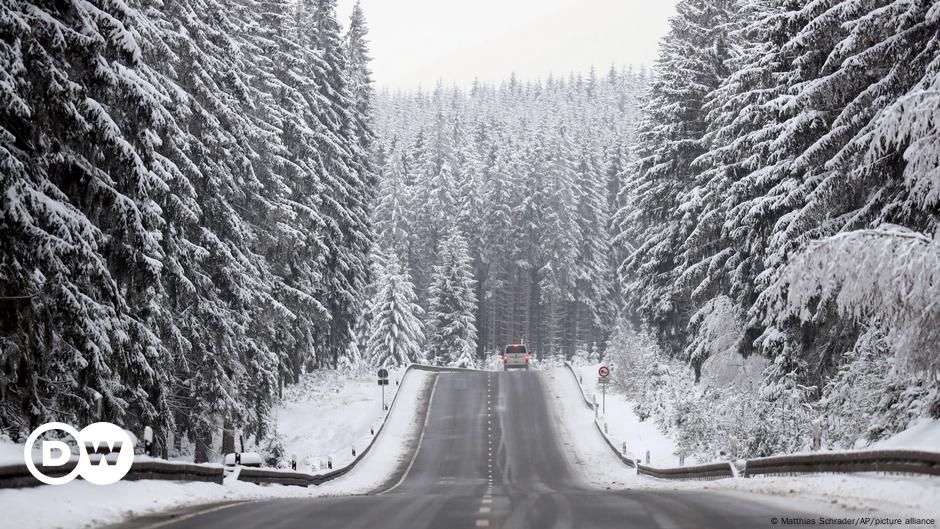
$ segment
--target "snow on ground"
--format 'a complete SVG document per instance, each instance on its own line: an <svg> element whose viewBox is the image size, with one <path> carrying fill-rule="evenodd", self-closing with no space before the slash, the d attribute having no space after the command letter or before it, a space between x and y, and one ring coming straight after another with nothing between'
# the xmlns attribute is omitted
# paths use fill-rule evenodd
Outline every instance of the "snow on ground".
<svg viewBox="0 0 940 529"><path fill-rule="evenodd" d="M411 453L412 432L420 427L418 413L423 407L420 400L434 374L422 371L410 371L402 382L398 399L388 418L385 428L370 451L349 474L321 486L308 488L273 485L260 486L227 478L223 485L208 483L187 483L151 480L119 482L108 486L97 486L79 479L64 485L16 489L0 489L0 512L4 512L3 527L27 527L35 529L90 527L116 523L129 518L189 506L222 502L294 497L310 497L364 493L383 486L398 467ZM22 461L22 445L9 444L3 449L18 447ZM316 421L316 415L311 413L305 417Z"/></svg>
<svg viewBox="0 0 940 529"><path fill-rule="evenodd" d="M109 486L97 486L81 480L76 480L64 485L16 489L0 489L0 509L4 512L3 527L41 529L93 527L115 523L134 517L187 506L241 500L319 495L317 489L271 485L262 486L229 480L223 485L208 483L186 483L150 480L136 481L123 481Z"/></svg>
<svg viewBox="0 0 940 529"><path fill-rule="evenodd" d="M848 510L866 514L885 514L940 519L940 479L928 476L887 476L872 474L844 474L726 479L711 481L685 481L663 480L637 475L635 470L624 465L611 451L592 424L594 415L584 404L576 381L566 367L543 372L559 434L572 466L585 482L600 488L667 490L712 490L730 493L791 509L800 509L819 514L838 515Z"/></svg>
<svg viewBox="0 0 940 529"><path fill-rule="evenodd" d="M14 443L8 438L4 436L0 438L0 466L6 465L23 464L24 462L24 456L23 451L24 447L24 443Z"/></svg>
<svg viewBox="0 0 940 529"><path fill-rule="evenodd" d="M394 408L390 414L384 430L363 460L346 475L319 487L323 494L338 495L367 493L383 487L400 466L404 462L413 456L416 442L424 423L423 416L418 414L430 402L423 402L422 398L432 399L433 394L426 391L428 387L436 378L436 373L413 370L407 374Z"/></svg>
<svg viewBox="0 0 940 529"><path fill-rule="evenodd" d="M940 479L930 476L892 476L873 474L822 474L816 475L785 477L760 477L744 479L726 479L709 482L683 482L676 485L687 488L759 494L763 496L772 496L791 508L800 506L796 501L810 501L827 504L833 507L864 513L874 511L884 514L929 518L940 521Z"/></svg>
<svg viewBox="0 0 940 529"><path fill-rule="evenodd" d="M593 424L594 414L584 403L576 382L567 368L556 368L540 373L546 383L546 388L554 417L557 432L568 456L571 466L584 482L602 488L621 488L627 484L633 484L639 479L634 470L627 466L614 455Z"/></svg>
<svg viewBox="0 0 940 529"><path fill-rule="evenodd" d="M606 413L601 410L599 420L602 425L606 422L609 436L616 442L617 446L626 440L628 453L634 459L645 460L646 452L650 451L650 463L654 466L677 466L679 462L675 454L676 450L674 441L659 430L654 416L642 421L634 412L634 402L628 400L619 393L608 387L606 398ZM602 404L602 392L597 383L599 365L574 366L575 372L579 375L586 397ZM685 464L694 464L693 458L688 457Z"/></svg>
<svg viewBox="0 0 940 529"><path fill-rule="evenodd" d="M282 403L276 408L278 433L284 440L287 457L296 456L299 471L316 472L321 470L320 465L332 458L335 468L345 465L353 459L351 450L354 445L358 451L365 447L371 438L370 428L377 430L385 413L381 403L381 388L374 373L365 373L349 375L329 369L305 374L298 385L287 388ZM390 384L384 387L386 404L390 405L398 388L395 382L401 380L404 368L390 371Z"/></svg>
<svg viewBox="0 0 940 529"><path fill-rule="evenodd" d="M903 449L936 451L940 451L940 420L923 419L907 429L891 437L875 443L868 447L871 449Z"/></svg>

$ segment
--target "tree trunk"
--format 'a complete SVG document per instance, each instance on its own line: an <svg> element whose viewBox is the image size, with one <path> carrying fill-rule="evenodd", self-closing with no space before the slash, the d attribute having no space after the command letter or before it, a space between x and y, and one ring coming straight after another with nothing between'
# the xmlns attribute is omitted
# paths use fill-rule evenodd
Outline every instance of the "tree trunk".
<svg viewBox="0 0 940 529"><path fill-rule="evenodd" d="M226 418L223 423L222 438L222 448L221 450L222 454L226 454L235 452L235 439L233 426L230 418Z"/></svg>
<svg viewBox="0 0 940 529"><path fill-rule="evenodd" d="M205 463L209 461L209 455L211 439L211 435L207 432L198 432L194 435L195 439L195 446L194 463Z"/></svg>

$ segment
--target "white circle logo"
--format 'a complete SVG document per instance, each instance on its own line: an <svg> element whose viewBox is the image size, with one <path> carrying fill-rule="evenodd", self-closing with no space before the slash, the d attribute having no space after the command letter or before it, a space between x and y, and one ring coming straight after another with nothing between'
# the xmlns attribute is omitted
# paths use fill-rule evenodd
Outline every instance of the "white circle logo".
<svg viewBox="0 0 940 529"><path fill-rule="evenodd" d="M79 476L91 483L99 485L107 485L117 482L129 472L134 460L134 448L132 438L119 426L106 422L93 423L80 431L64 423L52 422L41 426L31 433L24 448L24 457L27 468L35 478L45 484L58 485L67 483ZM76 441L79 449L78 460L73 469L62 477L50 477L38 469L33 459L33 449L40 435L51 430L61 430L73 437ZM66 442L58 440L42 440L40 447L43 468L60 467L72 463L71 452Z"/></svg>

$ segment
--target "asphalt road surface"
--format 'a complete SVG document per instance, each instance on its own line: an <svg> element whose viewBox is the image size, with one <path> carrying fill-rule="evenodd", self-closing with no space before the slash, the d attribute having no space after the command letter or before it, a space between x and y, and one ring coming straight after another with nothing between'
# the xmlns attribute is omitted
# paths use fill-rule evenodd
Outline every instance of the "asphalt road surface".
<svg viewBox="0 0 940 529"><path fill-rule="evenodd" d="M721 529L773 527L772 518L786 516L816 518L795 509L790 511L739 496L709 491L596 491L580 482L568 464L557 437L540 377L535 372L439 373L420 446L412 462L383 490L371 495L329 498L262 501L227 506L178 521L163 520L157 526L170 529L421 529L520 528L543 529L710 528ZM139 522L125 527L141 527Z"/></svg>

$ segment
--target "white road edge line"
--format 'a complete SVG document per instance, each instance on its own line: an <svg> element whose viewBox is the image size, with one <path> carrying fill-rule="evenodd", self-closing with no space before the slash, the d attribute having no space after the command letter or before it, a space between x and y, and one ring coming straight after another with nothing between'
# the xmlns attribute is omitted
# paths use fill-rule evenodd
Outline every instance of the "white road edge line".
<svg viewBox="0 0 940 529"><path fill-rule="evenodd" d="M435 374L434 380L429 398L427 411L424 418L424 422L419 437L417 445L410 461L404 473L397 483L388 489L375 495L383 495L394 490L401 485L410 472L420 451L423 441L430 416L434 396L439 378L439 374Z"/></svg>
<svg viewBox="0 0 940 529"><path fill-rule="evenodd" d="M229 508L246 503L250 503L247 501L239 501L237 502L215 506L210 508L190 513L184 515L145 526L141 529L154 529L174 524L203 515Z"/></svg>

